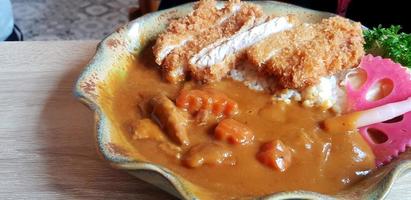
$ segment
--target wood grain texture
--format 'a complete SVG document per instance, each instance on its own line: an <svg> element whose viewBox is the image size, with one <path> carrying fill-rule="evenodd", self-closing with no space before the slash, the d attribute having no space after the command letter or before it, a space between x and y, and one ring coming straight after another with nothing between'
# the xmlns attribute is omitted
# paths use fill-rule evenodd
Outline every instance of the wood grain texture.
<svg viewBox="0 0 411 200"><path fill-rule="evenodd" d="M36 42L0 43L0 199L148 199L175 199L153 186L141 181L122 171L113 169L98 156L95 145L93 115L86 107L76 101L72 94L72 89L76 78L95 52L97 41L68 41L64 42ZM396 182L387 199L411 199L411 172Z"/></svg>
<svg viewBox="0 0 411 200"><path fill-rule="evenodd" d="M112 168L97 155L95 143L93 115L85 106L77 102L71 93L76 78L95 52L97 41L84 41L82 42L40 42L0 43L0 199L174 199L170 195L133 177L125 172Z"/></svg>

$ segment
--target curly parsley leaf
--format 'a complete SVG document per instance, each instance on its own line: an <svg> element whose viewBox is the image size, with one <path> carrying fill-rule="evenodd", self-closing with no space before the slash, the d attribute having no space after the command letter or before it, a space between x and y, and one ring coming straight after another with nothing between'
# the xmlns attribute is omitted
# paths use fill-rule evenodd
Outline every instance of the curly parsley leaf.
<svg viewBox="0 0 411 200"><path fill-rule="evenodd" d="M411 34L407 34L400 31L401 27L392 25L392 26L388 28L384 28L380 25L372 29L365 30L364 33L365 42L366 42L364 47L367 52L372 54L390 58L396 62L400 63L405 66L411 67Z"/></svg>

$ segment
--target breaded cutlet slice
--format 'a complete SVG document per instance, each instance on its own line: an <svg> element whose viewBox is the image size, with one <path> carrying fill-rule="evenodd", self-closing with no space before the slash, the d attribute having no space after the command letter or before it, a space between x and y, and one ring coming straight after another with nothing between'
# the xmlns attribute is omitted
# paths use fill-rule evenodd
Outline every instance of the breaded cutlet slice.
<svg viewBox="0 0 411 200"><path fill-rule="evenodd" d="M314 29L303 27L305 26L296 27L301 30L293 30L297 35L291 36L276 34L277 41L285 40L289 42L289 46L282 44L283 48L277 50L271 43L267 42L264 47L258 47L273 55L268 59L256 50L248 52L248 57L254 63L260 65L260 70L264 70L267 74L272 75L278 79L278 83L284 88L293 89L302 89L319 82L320 78L338 73L343 70L357 66L361 57L364 55L362 30L360 23L356 23L341 17L331 17L333 18L324 19L321 23L313 25ZM299 42L295 42L292 38L306 37L307 35L311 36Z"/></svg>
<svg viewBox="0 0 411 200"><path fill-rule="evenodd" d="M292 21L290 17L270 17L264 16L259 18L258 18L251 23L244 27L237 33L231 36L215 42L205 47L190 59L189 67L192 77L203 82L210 82L217 81L226 76L230 70L234 67L236 60L240 58L244 55L244 50L256 43L268 37L269 35L289 29L293 27Z"/></svg>
<svg viewBox="0 0 411 200"><path fill-rule="evenodd" d="M155 60L157 64L161 65L163 61L170 52L174 49L184 45L187 42L193 39L193 36L207 29L212 26L217 25L225 20L236 12L239 8L239 0L231 1L222 9L217 9L215 0L202 0L194 5L192 13L182 18L177 19L171 21L166 30L166 31L159 35L153 48L153 52L155 56Z"/></svg>
<svg viewBox="0 0 411 200"><path fill-rule="evenodd" d="M262 9L252 4L246 3L240 3L242 4L235 3L240 6L232 15L226 18L219 23L208 28L201 32L196 33L191 40L187 42L183 45L172 50L163 61L162 66L163 77L169 82L176 83L185 79L185 77L189 63L189 59L205 47L219 40L229 37L254 23L255 20L263 15ZM235 6L231 1L224 9L229 9Z"/></svg>

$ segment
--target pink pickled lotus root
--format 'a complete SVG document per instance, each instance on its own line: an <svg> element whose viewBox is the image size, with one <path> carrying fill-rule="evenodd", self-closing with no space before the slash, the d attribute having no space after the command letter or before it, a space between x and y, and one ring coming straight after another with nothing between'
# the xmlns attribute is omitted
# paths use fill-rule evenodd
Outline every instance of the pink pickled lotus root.
<svg viewBox="0 0 411 200"><path fill-rule="evenodd" d="M360 66L367 74L367 79L363 85L358 89L354 89L348 82L346 87L348 104L350 111L357 111L364 110L390 103L404 100L411 96L411 84L410 75L405 68L389 59L383 59L380 57L374 57L371 55L363 56ZM375 154L377 166L380 166L398 156L398 154L405 151L406 147L411 145L411 111L403 115L402 121L391 123L379 123L360 128L360 133L369 145ZM366 98L367 91L375 84L382 79L390 79L393 83L393 88L390 94L380 99L373 101L368 101ZM367 130L371 128L378 130L386 135L388 139L380 143L374 142Z"/></svg>
<svg viewBox="0 0 411 200"><path fill-rule="evenodd" d="M370 146L376 158L376 162L377 166L381 166L386 163L387 163L392 159L398 156L400 153L405 151L407 147L411 146L411 112L407 112L409 113L404 114L403 118L400 122L390 123L379 123L364 127L360 128L359 131L362 136L367 142ZM367 129L374 129L379 130L385 133L388 139L382 143L375 143L368 133Z"/></svg>

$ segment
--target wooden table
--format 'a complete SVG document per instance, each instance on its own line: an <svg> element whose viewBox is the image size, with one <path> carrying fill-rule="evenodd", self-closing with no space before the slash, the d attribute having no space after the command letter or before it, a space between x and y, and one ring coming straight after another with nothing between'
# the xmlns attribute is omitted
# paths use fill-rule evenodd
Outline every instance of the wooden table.
<svg viewBox="0 0 411 200"><path fill-rule="evenodd" d="M97 156L94 136L93 114L83 105L77 102L71 93L76 78L95 52L97 41L66 41L64 42L38 42L0 43L0 199L163 199L173 199L173 197L152 186L141 181L124 172L112 168ZM398 181L389 195L388 199L411 199L411 172Z"/></svg>

